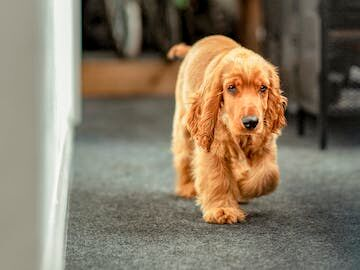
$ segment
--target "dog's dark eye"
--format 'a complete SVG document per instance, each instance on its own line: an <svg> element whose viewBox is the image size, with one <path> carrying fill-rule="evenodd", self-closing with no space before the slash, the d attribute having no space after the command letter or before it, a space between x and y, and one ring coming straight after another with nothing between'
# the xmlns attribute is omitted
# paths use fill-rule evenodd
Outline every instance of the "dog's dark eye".
<svg viewBox="0 0 360 270"><path fill-rule="evenodd" d="M260 92L265 92L267 90L267 86L263 85L261 85L260 90Z"/></svg>
<svg viewBox="0 0 360 270"><path fill-rule="evenodd" d="M229 85L228 87L228 91L231 93L235 93L237 91L236 86L232 85Z"/></svg>

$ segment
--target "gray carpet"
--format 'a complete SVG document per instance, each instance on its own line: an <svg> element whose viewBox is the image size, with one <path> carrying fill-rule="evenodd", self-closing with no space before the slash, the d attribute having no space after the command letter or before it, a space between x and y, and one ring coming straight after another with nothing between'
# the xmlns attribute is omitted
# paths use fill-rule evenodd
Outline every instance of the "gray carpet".
<svg viewBox="0 0 360 270"><path fill-rule="evenodd" d="M173 107L173 99L133 99L117 101L85 101L84 106L84 120L77 134L74 159L74 179L71 192L67 245L66 269L307 269L360 269L360 128L352 125L333 124L330 134L330 148L325 152L318 151L313 123L308 125L308 133L305 138L297 138L292 120L279 141L279 161L283 179L278 190L272 195L258 199L243 207L249 215L247 223L232 225L211 225L203 222L199 208L192 202L173 196L173 173L169 148Z"/></svg>

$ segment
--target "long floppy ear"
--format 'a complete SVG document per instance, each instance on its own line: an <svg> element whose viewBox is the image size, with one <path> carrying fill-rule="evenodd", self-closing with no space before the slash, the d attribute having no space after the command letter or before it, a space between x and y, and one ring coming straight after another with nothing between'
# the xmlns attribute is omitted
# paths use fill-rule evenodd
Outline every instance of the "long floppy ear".
<svg viewBox="0 0 360 270"><path fill-rule="evenodd" d="M282 128L286 126L285 112L287 104L287 98L283 96L280 87L280 80L277 72L275 67L271 66L270 69L270 90L268 95L268 99L267 110L265 116L266 122L271 132L278 134Z"/></svg>
<svg viewBox="0 0 360 270"><path fill-rule="evenodd" d="M195 140L199 146L209 151L214 138L214 131L218 116L222 94L221 72L222 70L221 65L214 67L216 65L211 65L205 70L204 78L199 90L195 95L187 115L187 127L191 135Z"/></svg>

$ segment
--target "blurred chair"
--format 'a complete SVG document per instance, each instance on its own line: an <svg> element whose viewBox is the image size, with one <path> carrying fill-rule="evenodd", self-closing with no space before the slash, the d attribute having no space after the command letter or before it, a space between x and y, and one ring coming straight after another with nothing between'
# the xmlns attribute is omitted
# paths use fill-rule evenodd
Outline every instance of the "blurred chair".
<svg viewBox="0 0 360 270"><path fill-rule="evenodd" d="M360 2L353 0L340 1L330 0L309 0L295 1L277 0L273 1L265 0L265 25L267 32L267 54L275 64L279 65L283 83L283 87L289 99L289 111L298 113L298 135L305 135L305 121L308 115L316 115L319 135L319 145L321 149L325 149L327 145L327 130L329 122L329 117L344 116L357 116L360 112L360 27Z"/></svg>
<svg viewBox="0 0 360 270"><path fill-rule="evenodd" d="M308 66L320 60L320 76L315 80L318 82L317 93L310 93L305 85L309 71L305 70L300 74L301 82L304 86L300 87L301 92L298 127L298 133L303 136L305 129L305 119L306 113L315 113L318 119L319 143L320 149L325 149L327 146L327 141L329 118L338 116L353 117L360 115L360 6L360 2L348 0L346 1L322 0L317 7L318 7L320 25L317 41L317 46L321 48L317 58L307 63ZM313 25L308 25L306 29L313 31Z"/></svg>

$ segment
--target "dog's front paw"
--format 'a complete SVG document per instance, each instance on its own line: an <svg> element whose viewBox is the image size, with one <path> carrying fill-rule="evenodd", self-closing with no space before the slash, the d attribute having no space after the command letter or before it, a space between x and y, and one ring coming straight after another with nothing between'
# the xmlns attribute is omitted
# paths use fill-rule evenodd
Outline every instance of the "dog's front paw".
<svg viewBox="0 0 360 270"><path fill-rule="evenodd" d="M241 209L233 207L220 207L218 208L213 208L206 211L204 213L203 217L205 221L209 223L224 224L233 224L239 222L241 222L245 220L246 215Z"/></svg>

